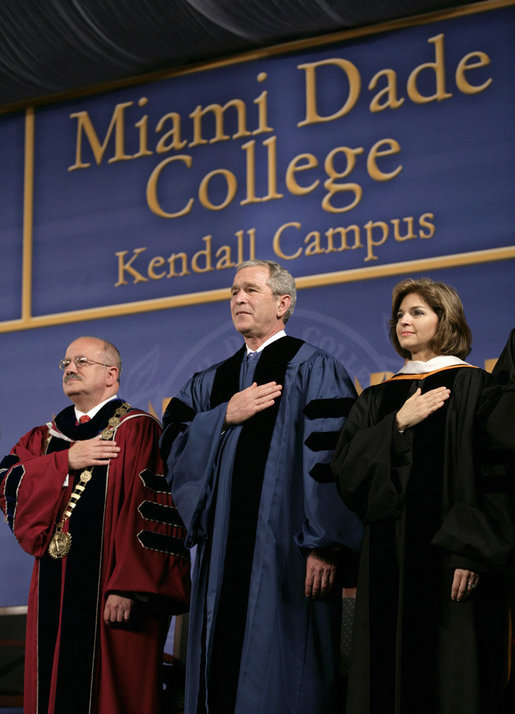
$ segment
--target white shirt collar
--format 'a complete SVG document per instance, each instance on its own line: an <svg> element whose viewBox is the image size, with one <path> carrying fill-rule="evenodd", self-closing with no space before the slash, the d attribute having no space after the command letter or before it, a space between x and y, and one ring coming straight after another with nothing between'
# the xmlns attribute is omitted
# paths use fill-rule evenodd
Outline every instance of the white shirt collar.
<svg viewBox="0 0 515 714"><path fill-rule="evenodd" d="M253 353L253 352L260 353L265 347L283 337L287 335L284 329L283 329L273 335L264 342L257 350L253 351L247 346L246 354Z"/></svg>
<svg viewBox="0 0 515 714"><path fill-rule="evenodd" d="M447 367L457 365L466 365L470 366L468 363L452 355L440 355L425 362L423 361L418 361L406 360L402 368L398 372L398 374L423 374L435 371Z"/></svg>
<svg viewBox="0 0 515 714"><path fill-rule="evenodd" d="M102 407L110 401L118 398L118 395L114 395L100 403L87 412L86 413L79 411L75 406L75 411L77 422L81 416L87 415L92 419L99 411Z"/></svg>

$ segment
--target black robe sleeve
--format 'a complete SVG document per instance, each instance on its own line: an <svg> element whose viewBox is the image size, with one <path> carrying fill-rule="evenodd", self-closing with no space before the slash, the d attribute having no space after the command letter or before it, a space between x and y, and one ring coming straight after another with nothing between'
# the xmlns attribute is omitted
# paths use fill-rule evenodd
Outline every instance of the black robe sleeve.
<svg viewBox="0 0 515 714"><path fill-rule="evenodd" d="M395 518L399 516L402 505L402 495L409 476L411 465L412 433L407 431L401 435L395 427L395 412L390 413L376 423L381 390L373 387L364 391L353 406L339 439L331 465L340 495L347 506L361 517L365 524L386 518Z"/></svg>

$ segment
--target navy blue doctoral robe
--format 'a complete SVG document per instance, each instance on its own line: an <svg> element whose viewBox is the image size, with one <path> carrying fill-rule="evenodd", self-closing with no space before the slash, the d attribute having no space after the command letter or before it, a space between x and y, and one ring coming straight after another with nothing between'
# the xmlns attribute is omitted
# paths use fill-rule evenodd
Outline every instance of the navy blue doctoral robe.
<svg viewBox="0 0 515 714"><path fill-rule="evenodd" d="M337 438L356 393L343 367L327 352L296 339L285 336L262 350L253 378L259 385L274 380L283 385L282 395L275 405L239 425L223 429L228 399L245 385L243 364L244 348L228 360L193 376L167 408L162 446L175 501L187 528L187 546L198 546L194 571L188 647L186 714L220 714L221 706L213 703L212 692L221 681L234 684L234 703L230 709L237 714L328 714L333 711L339 635L338 615L341 598L337 589L324 600L314 601L304 596L306 558L311 549L338 546L356 551L361 544L362 524L339 500L329 465Z"/></svg>

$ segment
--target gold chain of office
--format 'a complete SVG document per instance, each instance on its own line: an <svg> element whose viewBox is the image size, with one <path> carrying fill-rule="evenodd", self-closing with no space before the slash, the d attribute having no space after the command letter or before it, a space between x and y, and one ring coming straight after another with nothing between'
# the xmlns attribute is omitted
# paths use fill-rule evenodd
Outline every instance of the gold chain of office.
<svg viewBox="0 0 515 714"><path fill-rule="evenodd" d="M64 525L71 516L85 489L87 484L91 479L93 475L92 467L83 470L80 475L78 483L76 484L64 511L61 520L56 526L55 531L48 547L48 552L51 557L55 559L63 558L68 555L72 544L72 537L71 533L63 531ZM131 409L131 405L126 402L119 406L108 422L108 426L103 430L100 436L101 440L107 441L112 439L116 429L127 412Z"/></svg>

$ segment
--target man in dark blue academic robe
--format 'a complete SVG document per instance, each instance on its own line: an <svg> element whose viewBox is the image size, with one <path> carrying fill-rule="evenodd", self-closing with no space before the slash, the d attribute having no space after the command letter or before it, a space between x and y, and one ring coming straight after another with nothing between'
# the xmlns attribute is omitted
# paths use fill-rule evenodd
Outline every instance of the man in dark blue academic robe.
<svg viewBox="0 0 515 714"><path fill-rule="evenodd" d="M295 282L289 273L273 261L247 261L238 268L231 291L231 314L236 329L244 337L245 345L227 360L193 376L165 411L162 450L174 498L188 531L186 544L197 547L190 618L185 713L192 714L329 714L335 710L341 580L338 570L347 555L360 547L362 524L340 503L329 467L333 449L356 393L343 367L327 352L285 334L284 327L296 300Z"/></svg>

